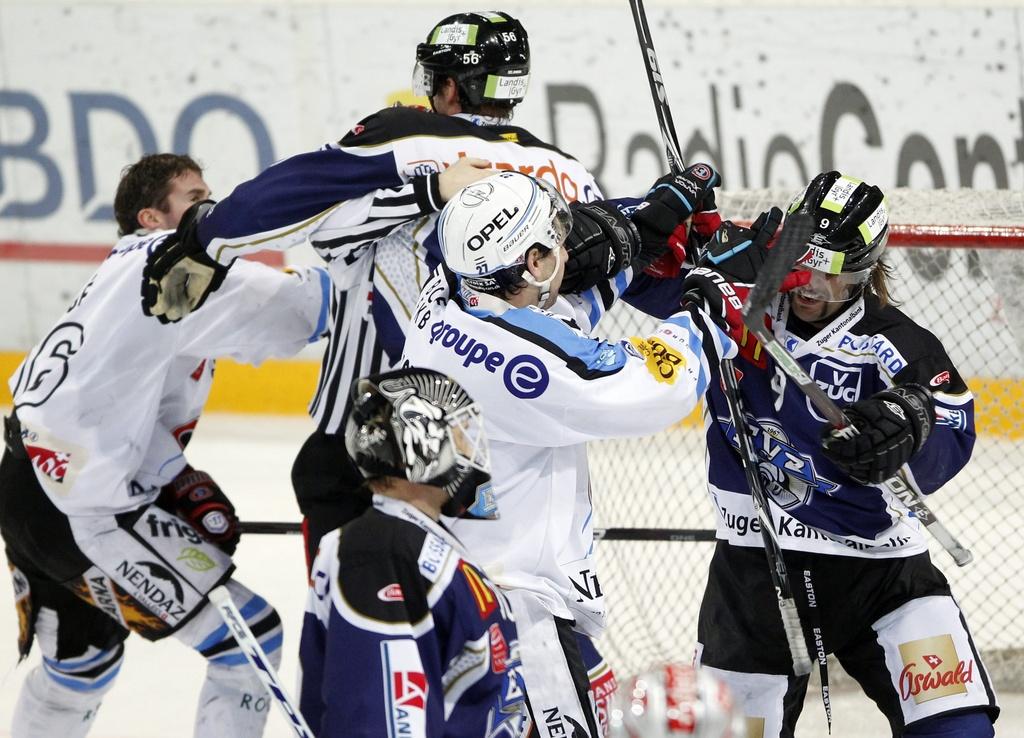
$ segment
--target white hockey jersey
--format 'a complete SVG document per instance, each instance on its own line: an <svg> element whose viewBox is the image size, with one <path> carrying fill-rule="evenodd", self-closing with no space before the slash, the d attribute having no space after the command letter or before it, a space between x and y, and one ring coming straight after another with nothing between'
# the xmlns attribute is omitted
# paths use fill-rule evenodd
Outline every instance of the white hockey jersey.
<svg viewBox="0 0 1024 738"><path fill-rule="evenodd" d="M456 378L481 406L490 447L493 489L500 517L496 520L453 519L449 525L497 584L509 588L523 588L537 593L554 616L576 620L579 631L599 636L604 624L604 603L593 553L593 511L586 445L588 440L645 435L660 431L689 414L707 387L709 367L702 350L703 332L686 312L667 317L652 335L611 342L588 337L610 303L608 284L579 295L560 297L552 309L516 308L501 300L458 287L455 277L442 267L426 285L417 305L405 350L406 365L431 368ZM609 284L614 297L621 296L632 277L628 269ZM712 339L721 353L723 344L735 350L729 338L715 329Z"/></svg>
<svg viewBox="0 0 1024 738"><path fill-rule="evenodd" d="M97 515L121 513L154 501L162 485L171 481L186 464L182 451L205 403L211 384L215 357L226 356L255 365L271 355L290 355L321 336L326 326L330 283L326 271L312 267L284 273L253 262L238 262L201 310L177 323L162 324L141 311L140 291L146 255L172 231L161 231L123 237L46 337L32 350L9 381L26 448L41 485L57 508L68 515Z"/></svg>

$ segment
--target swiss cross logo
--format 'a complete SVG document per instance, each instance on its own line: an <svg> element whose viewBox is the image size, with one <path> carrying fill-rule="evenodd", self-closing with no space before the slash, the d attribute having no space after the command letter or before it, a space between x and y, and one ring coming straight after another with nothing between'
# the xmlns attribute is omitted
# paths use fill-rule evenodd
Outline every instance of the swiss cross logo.
<svg viewBox="0 0 1024 738"><path fill-rule="evenodd" d="M57 483L63 483L67 472L71 454L36 446L25 445L25 449L36 469L50 480Z"/></svg>
<svg viewBox="0 0 1024 738"><path fill-rule="evenodd" d="M426 705L427 689L426 677L423 672L401 671L393 674L393 684L394 704L400 707L424 710Z"/></svg>
<svg viewBox="0 0 1024 738"><path fill-rule="evenodd" d="M927 663L929 667L933 670L939 667L944 661L938 656L934 654L923 655L923 660Z"/></svg>

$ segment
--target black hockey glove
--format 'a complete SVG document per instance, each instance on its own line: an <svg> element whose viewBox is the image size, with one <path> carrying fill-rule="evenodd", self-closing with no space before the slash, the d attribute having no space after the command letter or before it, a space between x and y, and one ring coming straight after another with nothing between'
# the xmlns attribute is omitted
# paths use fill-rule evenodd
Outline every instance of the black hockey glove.
<svg viewBox="0 0 1024 738"><path fill-rule="evenodd" d="M768 254L768 247L782 221L782 211L774 207L759 216L749 229L727 221L723 222L709 242L697 268L690 270L683 282L683 302L692 301L703 305L707 311L738 345L740 355L761 369L767 368L767 358L761 345L748 330L742 320L742 308ZM806 283L810 275L805 271L788 274L779 290L784 292Z"/></svg>
<svg viewBox="0 0 1024 738"><path fill-rule="evenodd" d="M930 435L934 422L934 403L930 392L923 386L916 384L903 384L879 392L868 399L854 403L843 411L851 421L852 428L837 429L827 428L822 433L823 454L855 481L865 484L878 484L892 477L924 444Z"/></svg>
<svg viewBox="0 0 1024 738"><path fill-rule="evenodd" d="M713 235L699 261L698 265L715 269L733 281L745 284L753 284L768 255L768 245L774 237L783 219L782 211L775 206L757 218L749 228L737 225L730 221L724 221Z"/></svg>
<svg viewBox="0 0 1024 738"><path fill-rule="evenodd" d="M202 305L211 292L218 290L229 268L211 259L198 240L198 222L215 204L211 199L192 205L183 215L176 231L159 244L148 257L143 271L142 288L142 306L145 314L157 317L162 323L177 322Z"/></svg>
<svg viewBox="0 0 1024 738"><path fill-rule="evenodd" d="M560 291L566 294L580 293L616 275L630 265L640 246L639 235L633 223L613 204L599 201L590 203L574 203L569 206L573 217L572 228L565 242L568 258Z"/></svg>
<svg viewBox="0 0 1024 738"><path fill-rule="evenodd" d="M229 555L233 554L240 539L239 523L233 504L212 478L205 472L186 467L171 483L163 487L156 505L180 517L190 524L201 537L215 544Z"/></svg>
<svg viewBox="0 0 1024 738"><path fill-rule="evenodd" d="M641 250L636 261L636 268L644 268L663 257L674 243L680 252L687 251L686 245L690 240L685 230L686 221L697 212L716 210L713 188L721 185L721 177L709 164L698 163L687 167L682 173L665 175L656 181L639 207L633 212L632 219L640 232ZM674 259L679 264L687 260L691 263L696 263L694 254L678 253Z"/></svg>

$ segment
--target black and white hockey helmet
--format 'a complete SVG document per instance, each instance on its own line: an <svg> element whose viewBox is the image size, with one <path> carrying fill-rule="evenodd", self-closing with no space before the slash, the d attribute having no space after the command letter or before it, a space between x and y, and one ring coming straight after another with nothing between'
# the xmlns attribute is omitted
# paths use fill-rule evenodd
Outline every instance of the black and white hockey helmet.
<svg viewBox="0 0 1024 738"><path fill-rule="evenodd" d="M526 31L518 21L505 12L470 12L447 16L431 30L425 41L417 46L416 63L413 78L413 90L416 94L431 97L437 92L438 85L447 77L454 79L458 87L463 106L476 107L486 102L507 105L510 109L523 100L529 83L530 53Z"/></svg>
<svg viewBox="0 0 1024 738"><path fill-rule="evenodd" d="M346 421L345 442L347 452L367 479L391 476L422 484L443 487L451 499L442 511L449 515L468 514L474 517L496 517L490 486L489 452L479 406L453 378L429 369L410 368L396 370L357 379L352 386L352 406Z"/></svg>
<svg viewBox="0 0 1024 738"><path fill-rule="evenodd" d="M793 213L799 209L813 216L816 224L809 243L812 248L811 261L805 261L805 265L828 273L855 272L872 268L882 255L888 240L889 222L886 200L880 188L836 171L831 171L817 175L790 205L788 212Z"/></svg>

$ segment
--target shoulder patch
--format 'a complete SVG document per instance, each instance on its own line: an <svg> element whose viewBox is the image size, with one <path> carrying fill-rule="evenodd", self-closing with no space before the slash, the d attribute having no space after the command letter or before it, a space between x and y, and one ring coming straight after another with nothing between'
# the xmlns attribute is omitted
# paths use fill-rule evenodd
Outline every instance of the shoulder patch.
<svg viewBox="0 0 1024 738"><path fill-rule="evenodd" d="M418 557L419 570L423 577L432 583L436 582L444 568L444 564L452 553L452 546L432 533L427 533Z"/></svg>

